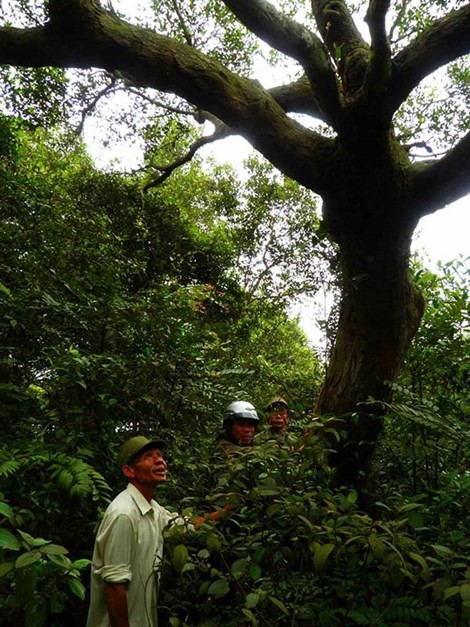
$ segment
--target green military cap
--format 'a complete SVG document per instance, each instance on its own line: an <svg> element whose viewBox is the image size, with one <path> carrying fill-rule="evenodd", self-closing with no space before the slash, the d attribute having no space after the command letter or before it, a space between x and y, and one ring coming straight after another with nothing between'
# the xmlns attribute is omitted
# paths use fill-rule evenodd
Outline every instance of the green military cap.
<svg viewBox="0 0 470 627"><path fill-rule="evenodd" d="M275 405L284 405L289 410L289 406L287 402L283 398L279 396L274 396L269 402L265 409L266 413L267 412L274 408L272 407Z"/></svg>
<svg viewBox="0 0 470 627"><path fill-rule="evenodd" d="M121 446L118 457L118 463L120 468L128 464L133 457L144 450L152 448L162 449L166 444L161 440L151 440L144 436L139 435L130 438Z"/></svg>

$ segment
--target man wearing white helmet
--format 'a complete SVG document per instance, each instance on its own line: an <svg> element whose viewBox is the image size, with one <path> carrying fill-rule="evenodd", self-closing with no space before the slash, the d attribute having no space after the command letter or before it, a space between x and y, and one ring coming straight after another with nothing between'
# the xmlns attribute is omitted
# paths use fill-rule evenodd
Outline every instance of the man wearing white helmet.
<svg viewBox="0 0 470 627"><path fill-rule="evenodd" d="M244 401L236 401L229 404L224 412L223 425L223 433L217 438L216 449L225 451L228 455L239 447L249 447L253 445L253 438L260 421L255 408L251 403Z"/></svg>

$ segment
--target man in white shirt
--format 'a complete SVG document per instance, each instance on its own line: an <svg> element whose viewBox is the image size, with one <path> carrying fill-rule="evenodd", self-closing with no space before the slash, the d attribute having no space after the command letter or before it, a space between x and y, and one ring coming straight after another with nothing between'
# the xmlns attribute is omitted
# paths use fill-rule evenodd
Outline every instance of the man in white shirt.
<svg viewBox="0 0 470 627"><path fill-rule="evenodd" d="M158 569L163 549L163 530L170 520L177 518L184 525L184 520L162 507L153 498L157 486L166 481L167 466L162 453L163 441L150 440L143 436L135 436L122 445L119 456L119 466L129 481L128 487L114 499L107 509L96 536L91 572L91 599L87 623L87 627L157 627L156 601Z"/></svg>

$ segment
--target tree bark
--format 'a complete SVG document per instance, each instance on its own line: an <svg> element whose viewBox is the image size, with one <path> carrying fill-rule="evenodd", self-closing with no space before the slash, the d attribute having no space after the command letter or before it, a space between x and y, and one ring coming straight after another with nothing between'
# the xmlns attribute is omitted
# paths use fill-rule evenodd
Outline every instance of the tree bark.
<svg viewBox="0 0 470 627"><path fill-rule="evenodd" d="M409 262L411 238L419 216L412 211L407 160L392 136L387 148L375 146L373 137L361 149L357 146L352 150L353 158L346 158L337 174L340 183L338 192L325 200L323 210L331 236L338 243L342 281L342 291L338 329L324 384L315 407L315 415L333 415L339 418L328 423L344 433L332 458L340 482L361 485L368 472L375 443L382 427L380 401L390 401L392 394L391 386L401 366L408 348L416 332L424 310L424 300L409 276ZM349 146L343 146L343 155L349 154ZM367 137L362 130L361 139Z"/></svg>

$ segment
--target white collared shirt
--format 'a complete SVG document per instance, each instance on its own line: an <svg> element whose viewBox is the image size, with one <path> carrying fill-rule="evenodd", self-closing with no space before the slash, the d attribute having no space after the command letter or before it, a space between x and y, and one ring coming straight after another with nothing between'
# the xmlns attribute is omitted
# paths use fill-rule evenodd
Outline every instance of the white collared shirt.
<svg viewBox="0 0 470 627"><path fill-rule="evenodd" d="M157 593L156 577L163 551L163 530L170 520L178 518L178 514L170 512L153 500L149 503L136 487L129 483L127 488L116 497L107 508L97 533L91 568L91 599L87 623L87 627L110 627L104 583L127 583L127 592L129 623L130 627L157 627L156 601Z"/></svg>

